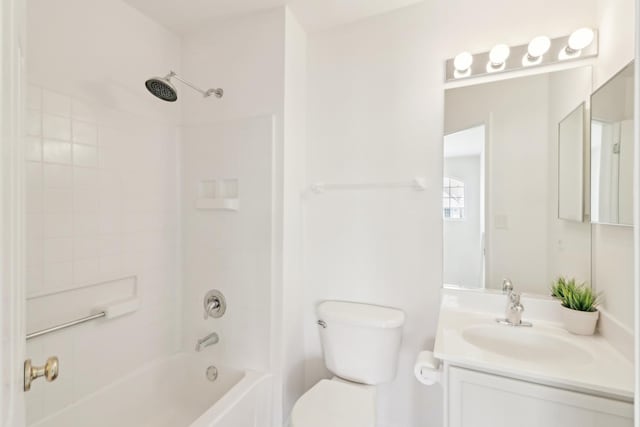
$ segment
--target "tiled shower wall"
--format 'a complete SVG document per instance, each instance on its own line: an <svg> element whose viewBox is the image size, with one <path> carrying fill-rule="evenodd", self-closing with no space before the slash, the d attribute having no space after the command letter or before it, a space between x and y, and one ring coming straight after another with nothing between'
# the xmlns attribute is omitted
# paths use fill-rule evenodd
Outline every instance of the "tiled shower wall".
<svg viewBox="0 0 640 427"><path fill-rule="evenodd" d="M86 102L39 86L29 86L26 148L27 156L27 330L31 331L88 314L101 304L136 294L142 302L138 312L113 320L101 320L29 341L26 355L38 365L54 354L60 358L60 377L53 383L36 383L27 395L27 412L30 423L58 410L141 366L148 361L176 351L179 346L178 227L178 191L177 132L175 127L112 108Z"/></svg>

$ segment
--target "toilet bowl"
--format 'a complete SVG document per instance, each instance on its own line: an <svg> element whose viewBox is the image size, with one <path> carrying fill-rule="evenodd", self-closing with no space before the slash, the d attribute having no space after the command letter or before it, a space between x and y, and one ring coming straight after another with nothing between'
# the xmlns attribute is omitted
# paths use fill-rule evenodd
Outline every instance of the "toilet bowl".
<svg viewBox="0 0 640 427"><path fill-rule="evenodd" d="M325 380L318 382L310 389L296 402L291 415L291 427L375 427L375 404L376 390L374 386L351 384L335 380Z"/></svg>
<svg viewBox="0 0 640 427"><path fill-rule="evenodd" d="M395 308L341 301L325 301L318 306L318 320L325 364L335 376L332 380L323 379L310 388L295 404L291 414L291 427L376 427L376 385L390 381L396 376L397 360L405 317L403 312Z"/></svg>

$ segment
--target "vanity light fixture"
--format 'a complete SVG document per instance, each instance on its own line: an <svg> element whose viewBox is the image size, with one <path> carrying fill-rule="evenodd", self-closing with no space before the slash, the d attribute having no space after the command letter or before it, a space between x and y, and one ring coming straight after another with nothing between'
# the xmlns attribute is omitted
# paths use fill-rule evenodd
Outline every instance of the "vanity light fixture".
<svg viewBox="0 0 640 427"><path fill-rule="evenodd" d="M574 55L578 53L590 45L593 41L595 36L594 31L590 28L580 28L572 33L569 37L567 45L565 51L569 56Z"/></svg>
<svg viewBox="0 0 640 427"><path fill-rule="evenodd" d="M532 65L541 62L543 55L547 53L551 46L551 41L549 37L545 36L538 36L530 41L527 47L527 54L523 58L523 65Z"/></svg>
<svg viewBox="0 0 640 427"><path fill-rule="evenodd" d="M457 55L454 59L454 66L455 70L454 72L457 78L468 76L471 72L471 66L473 63L473 55L470 53L465 51Z"/></svg>
<svg viewBox="0 0 640 427"><path fill-rule="evenodd" d="M510 54L510 49L508 45L504 44L498 44L492 48L489 54L489 62L487 65L487 72L503 70L505 66L505 62L508 58Z"/></svg>
<svg viewBox="0 0 640 427"><path fill-rule="evenodd" d="M445 61L445 81L450 82L505 72L522 70L528 68L557 65L557 64L597 57L599 48L598 43L597 30L586 27L578 29L569 35L552 38L545 35L540 35L532 39L526 44L511 46L502 43L496 45L489 51L472 54L465 51Z"/></svg>

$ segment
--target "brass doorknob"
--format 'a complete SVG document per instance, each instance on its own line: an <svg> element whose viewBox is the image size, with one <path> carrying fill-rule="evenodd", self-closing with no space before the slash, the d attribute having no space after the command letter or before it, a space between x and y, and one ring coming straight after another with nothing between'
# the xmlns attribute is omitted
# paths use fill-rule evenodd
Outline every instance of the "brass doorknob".
<svg viewBox="0 0 640 427"><path fill-rule="evenodd" d="M29 391L31 388L31 383L38 378L43 377L49 382L53 381L58 377L59 369L59 362L58 358L54 356L47 359L47 361L45 365L41 367L34 367L32 364L31 359L27 359L24 364L24 391Z"/></svg>

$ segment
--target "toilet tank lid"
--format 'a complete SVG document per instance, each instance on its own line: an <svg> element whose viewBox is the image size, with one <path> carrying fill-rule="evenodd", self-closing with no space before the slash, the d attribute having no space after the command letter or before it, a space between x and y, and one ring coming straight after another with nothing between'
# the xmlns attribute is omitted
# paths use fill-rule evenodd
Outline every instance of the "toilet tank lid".
<svg viewBox="0 0 640 427"><path fill-rule="evenodd" d="M322 321L334 321L358 325L382 328L396 328L402 326L405 320L405 315L403 311L396 308L367 304L342 301L323 301L317 308L318 314Z"/></svg>

